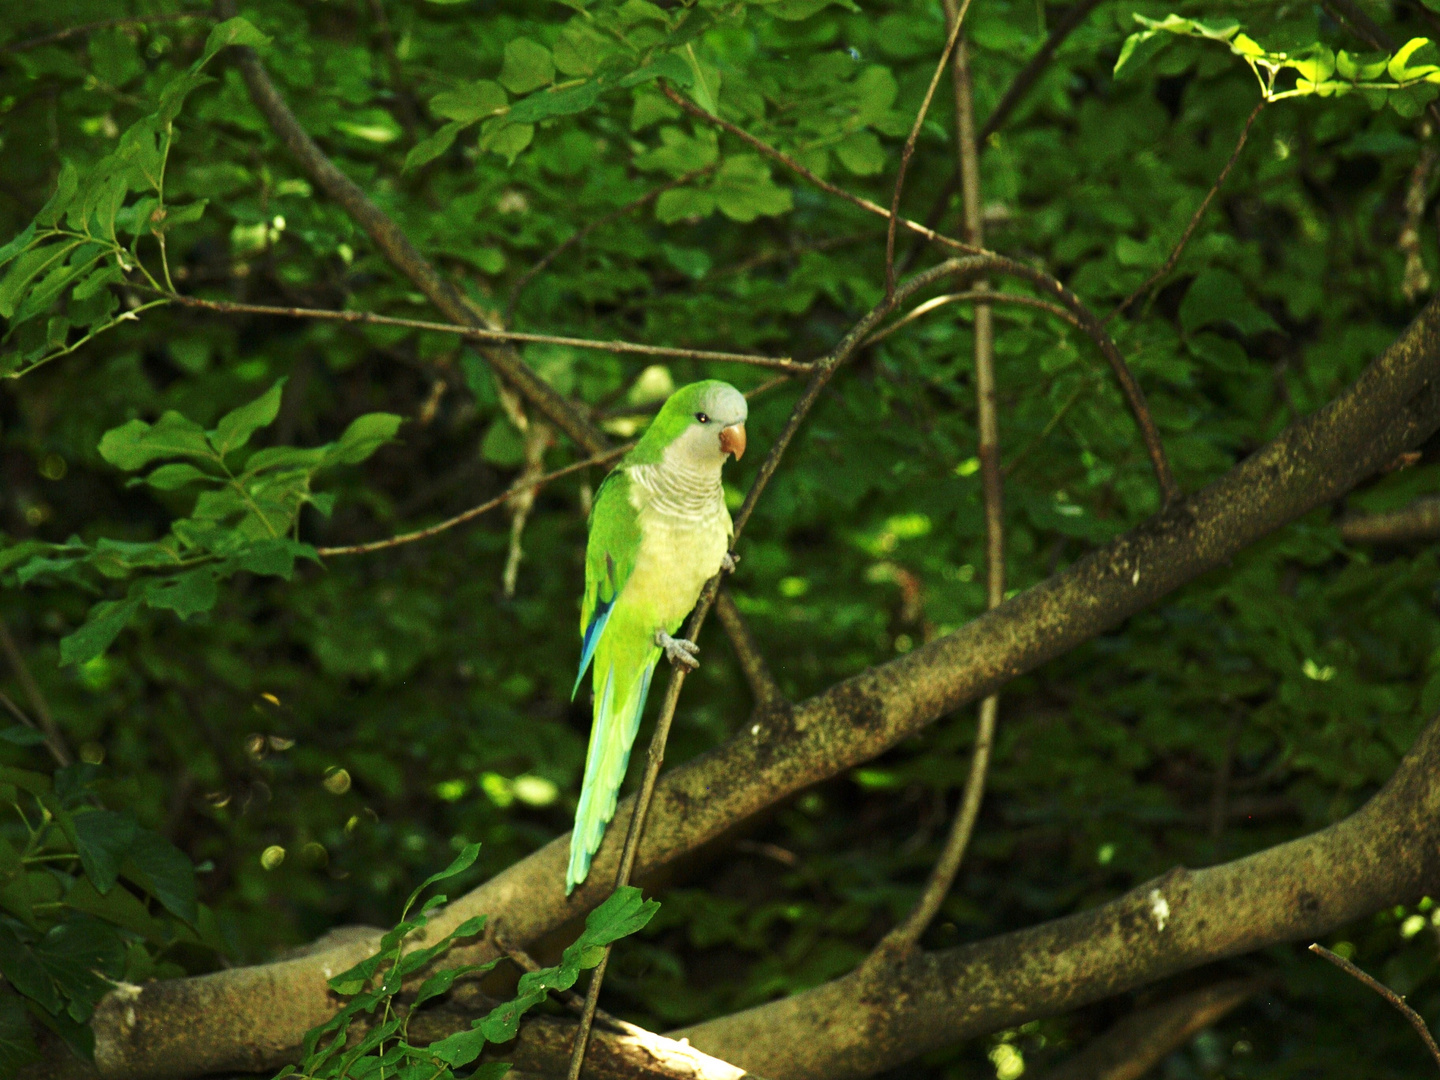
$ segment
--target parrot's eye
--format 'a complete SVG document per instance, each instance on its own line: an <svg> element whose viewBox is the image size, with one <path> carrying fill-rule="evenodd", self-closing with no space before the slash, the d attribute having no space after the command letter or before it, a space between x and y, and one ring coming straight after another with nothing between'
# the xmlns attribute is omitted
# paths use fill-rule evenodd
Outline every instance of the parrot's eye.
<svg viewBox="0 0 1440 1080"><path fill-rule="evenodd" d="M698 412L695 414L695 419L701 423L704 424L708 423L710 419L707 413L702 412Z"/></svg>

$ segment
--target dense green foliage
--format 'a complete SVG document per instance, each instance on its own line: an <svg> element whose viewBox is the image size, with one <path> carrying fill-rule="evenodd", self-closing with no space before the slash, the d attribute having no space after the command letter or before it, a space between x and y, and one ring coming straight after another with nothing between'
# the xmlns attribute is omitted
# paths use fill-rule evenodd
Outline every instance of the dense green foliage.
<svg viewBox="0 0 1440 1080"><path fill-rule="evenodd" d="M658 77L843 186L887 205L902 144L945 39L941 5L931 0L575 4L255 0L216 37L206 9L157 0L124 11L168 17L33 42L61 28L115 18L113 2L57 0L0 18L0 233L4 248L0 405L0 611L79 763L55 773L28 728L1 731L0 970L73 1040L97 993L75 970L138 979L266 958L341 924L393 925L409 888L470 843L483 845L451 895L567 830L579 784L589 707L571 701L587 500L600 471L559 480L536 498L513 596L501 588L511 535L503 512L415 544L320 561L313 549L379 538L445 518L504 490L539 447L552 467L584 454L522 433L481 357L448 335L388 327L216 313L157 303L157 289L237 301L438 318L338 206L316 193L253 106L225 45L253 43L308 132L479 305L530 331L804 357L818 355L883 294L884 224L683 114L656 90ZM948 946L1090 906L1178 863L1201 865L1261 848L1343 817L1383 781L1440 699L1435 551L1348 548L1333 525L1339 510L1401 506L1440 476L1431 455L1268 540L1129 624L1006 688L992 786L966 868L927 942ZM1438 264L1428 216L1402 247L1411 186L1427 208L1434 156L1421 156L1430 46L1383 73L1404 89L1299 96L1267 106L1210 213L1152 304L1140 302L1111 327L1147 394L1182 486L1200 486L1345 385L1407 323ZM985 607L969 309L952 304L863 351L831 386L757 509L732 588L785 693L799 698L966 622ZM1181 35L1112 74L1135 18L1235 16L1270 55L1376 65L1317 4L1113 3L1097 6L985 150L982 172L989 246L1045 265L1102 314L1159 268L1227 159L1261 90L1224 44ZM611 963L606 1007L660 1030L813 985L849 970L915 900L964 778L975 723L968 709L866 767L802 795L663 883L659 914ZM1124 403L1089 340L1039 311L996 309L1010 587L1021 590L1158 509L1154 478ZM1283 948L1227 966L1275 973L1278 987L1171 1057L1168 1076L1423 1075L1422 1049L1388 1007L1299 949ZM752 390L771 373L739 365L646 362L554 345L527 345L525 361L626 438L671 385L713 375ZM1428 904L1381 913L1343 935L1358 962L1440 1016L1436 931ZM926 1064L934 1076L983 1077L1059 1059L1130 1006L1128 998L957 1047ZM975 0L968 27L982 120L1063 9L1023 0ZM750 692L714 624L681 705L668 761L704 752L746 722ZM922 219L955 172L952 101L944 83L918 141L902 207ZM688 182L598 227L514 293L528 267L582 227L697 169ZM793 384L751 402L750 443L762 452L789 412ZM1375 9L1398 42L1434 33L1419 8ZM176 847L197 866L198 908L167 893ZM0 1068L24 1025L15 997L0 995ZM5 667L0 691L33 712L21 677ZM20 953L41 966L32 990L11 974ZM757 454L727 473L738 501Z"/></svg>

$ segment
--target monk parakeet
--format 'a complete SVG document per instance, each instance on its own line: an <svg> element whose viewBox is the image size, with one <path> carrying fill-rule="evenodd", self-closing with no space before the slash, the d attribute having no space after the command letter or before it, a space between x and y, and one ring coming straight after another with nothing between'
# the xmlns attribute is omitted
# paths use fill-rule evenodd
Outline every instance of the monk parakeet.
<svg viewBox="0 0 1440 1080"><path fill-rule="evenodd" d="M734 568L728 551L734 528L722 494L721 471L728 454L740 459L746 447L747 402L743 395L724 381L709 380L682 386L669 397L644 435L602 483L593 501L586 556L586 581L581 616L582 654L572 699L593 660L593 721L566 877L566 895L586 879L593 856L613 816L653 673L662 651L674 663L697 666L695 643L672 637L695 604L705 583L722 568Z"/></svg>

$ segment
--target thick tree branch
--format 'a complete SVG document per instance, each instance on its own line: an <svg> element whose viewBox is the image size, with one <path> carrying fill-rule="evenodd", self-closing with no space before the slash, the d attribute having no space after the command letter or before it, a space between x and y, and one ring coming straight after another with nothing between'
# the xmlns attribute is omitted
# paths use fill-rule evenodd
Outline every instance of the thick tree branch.
<svg viewBox="0 0 1440 1080"><path fill-rule="evenodd" d="M404 275L452 322L495 330L501 329L474 309L459 290L424 257L395 222L326 156L302 126L281 96L253 48L235 48L236 60L254 104L307 175L345 210L370 237L381 254ZM607 438L519 357L512 347L492 346L480 350L492 367L560 429L588 451L599 452L610 445ZM217 7L224 18L234 15L234 0L218 0Z"/></svg>
<svg viewBox="0 0 1440 1080"><path fill-rule="evenodd" d="M946 951L920 955L886 970L866 969L795 996L675 1033L707 1052L749 1068L794 1080L863 1077L953 1042L1039 1016L1057 1014L1205 963L1288 941L1319 936L1391 904L1411 901L1440 884L1440 721L1431 721L1384 788L1359 811L1329 828L1241 859L1196 871L1177 868L1107 904L1038 926Z"/></svg>
<svg viewBox="0 0 1440 1080"><path fill-rule="evenodd" d="M1440 497L1420 498L1400 509L1380 512L1351 514L1341 519L1339 527L1342 538L1348 543L1397 544L1440 539Z"/></svg>
<svg viewBox="0 0 1440 1080"><path fill-rule="evenodd" d="M668 773L657 787L655 810L637 863L641 876L657 871L797 791L873 758L929 724L1104 632L1206 572L1222 566L1257 540L1338 497L1440 427L1440 303L1432 301L1391 347L1334 401L1294 423L1245 461L1179 503L958 630L742 730L725 745ZM172 1077L279 1064L305 1031L337 1008L324 980L374 951L373 940L286 961L116 990L101 1001L94 1022L101 1073L112 1080ZM502 920L510 939L523 946L588 911L609 892L604 879L616 861L618 841L602 845L591 882L567 899L563 887L567 833L436 914L428 930L441 936L474 913ZM1035 965L1054 978L1077 971L1068 950L1086 946L1048 924L981 954L1012 1013L1031 1009ZM1381 878L1360 888L1374 864L1308 873L1303 898L1285 890L1277 902L1311 901L1315 882L1337 881L1345 901L1362 905L1385 893L1405 860L1398 858L1376 869ZM1252 939L1248 909L1223 896L1211 897L1210 926L1224 955L1242 951ZM1135 958L1123 950L1086 960L1109 994L1133 983ZM1253 880L1260 896L1275 885L1265 878L1277 850L1246 861L1229 885ZM620 806L610 837L627 824L633 802ZM1145 906L1123 910L1129 923L1146 924ZM1209 953L1177 959L1168 971L1211 958ZM453 951L449 963L486 953L474 948ZM735 1029L711 1027L710 1032L729 1041ZM1440 848L1411 847L1404 859ZM960 1037L946 1018L943 1037Z"/></svg>
<svg viewBox="0 0 1440 1080"><path fill-rule="evenodd" d="M1140 1008L1122 1019L1055 1068L1041 1074L1036 1080L1139 1080L1173 1051L1180 1048L1194 1035L1216 1023L1269 984L1264 978L1226 980Z"/></svg>

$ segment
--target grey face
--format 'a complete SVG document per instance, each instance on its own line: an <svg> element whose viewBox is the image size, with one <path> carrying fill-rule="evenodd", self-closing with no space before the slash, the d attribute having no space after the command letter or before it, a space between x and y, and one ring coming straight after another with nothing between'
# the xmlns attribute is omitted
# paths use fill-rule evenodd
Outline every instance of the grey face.
<svg viewBox="0 0 1440 1080"><path fill-rule="evenodd" d="M666 457L690 468L719 469L729 454L739 455L744 449L744 424L748 416L748 403L741 393L726 383L708 388L700 399L694 420L667 452Z"/></svg>

